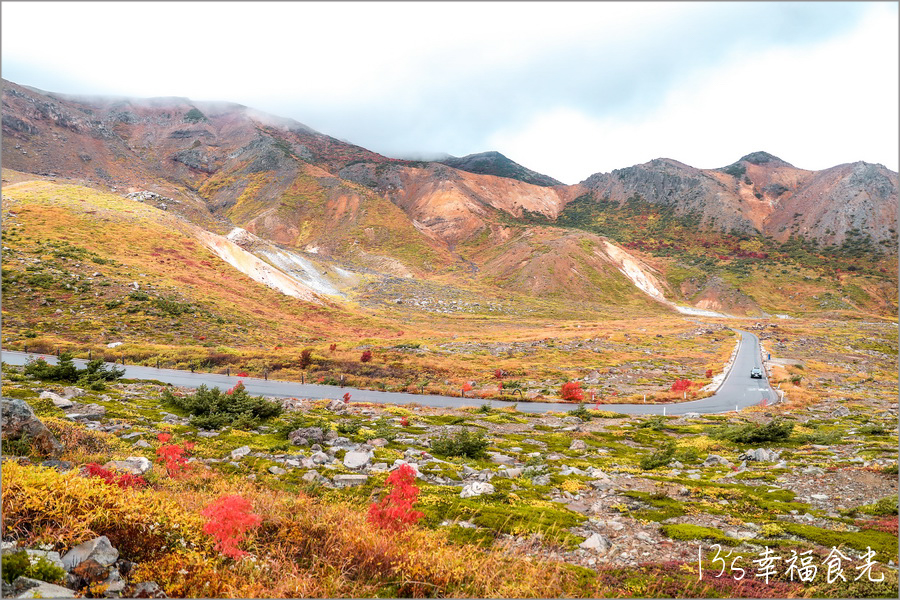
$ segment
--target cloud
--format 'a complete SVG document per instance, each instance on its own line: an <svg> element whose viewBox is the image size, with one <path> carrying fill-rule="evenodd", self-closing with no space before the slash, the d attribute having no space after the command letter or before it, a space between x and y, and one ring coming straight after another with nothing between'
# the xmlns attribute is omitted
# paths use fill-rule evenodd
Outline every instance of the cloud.
<svg viewBox="0 0 900 600"><path fill-rule="evenodd" d="M887 59L883 39L896 40L896 33L871 25L872 15L895 25L897 6L865 3L686 3L664 2L632 3L273 3L66 3L52 4L6 3L3 7L3 74L14 81L60 92L149 96L187 96L195 100L232 101L297 120L323 132L392 156L445 152L460 155L496 148L527 166L566 181L579 180L596 171L624 166L635 157L667 155L688 162L697 158L720 166L753 149L783 147L800 163L815 148L796 149L805 143L788 137L809 134L809 111L801 110L804 102L833 112L830 128L870 127L833 81L847 76L887 102L896 98L897 69L865 84L857 73L828 75L804 57L830 46L858 61L896 61L896 41ZM755 146L758 122L774 121L789 113L795 118ZM742 121L720 110L723 104L742 112L743 125L728 138L721 134ZM873 37L862 51L848 45L863 28ZM859 97L857 103L871 111L875 99ZM791 77L803 78L806 88L790 87ZM694 149L704 144L709 154Z"/></svg>

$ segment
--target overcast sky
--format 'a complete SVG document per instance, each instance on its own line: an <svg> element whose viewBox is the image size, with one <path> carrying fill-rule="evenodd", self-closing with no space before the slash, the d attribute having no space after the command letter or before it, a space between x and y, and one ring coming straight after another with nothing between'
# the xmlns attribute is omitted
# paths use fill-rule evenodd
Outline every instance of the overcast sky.
<svg viewBox="0 0 900 600"><path fill-rule="evenodd" d="M320 131L394 157L498 151L528 167L568 183L662 156L701 168L722 167L751 152L763 149L801 168L820 169L861 159L898 170L898 77L898 3L632 2L258 3L43 3L2 3L2 76L8 80L54 92L135 96L184 96L196 100L232 101L297 120Z"/></svg>

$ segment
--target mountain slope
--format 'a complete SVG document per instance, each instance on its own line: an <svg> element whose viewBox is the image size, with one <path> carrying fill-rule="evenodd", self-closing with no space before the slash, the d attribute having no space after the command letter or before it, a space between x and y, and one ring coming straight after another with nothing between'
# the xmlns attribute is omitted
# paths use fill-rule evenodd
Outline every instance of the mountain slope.
<svg viewBox="0 0 900 600"><path fill-rule="evenodd" d="M674 209L677 215L695 217L700 225L708 229L763 234L782 242L795 235L827 244L840 244L855 235L854 230L870 237L874 243L896 241L898 176L882 166L859 162L816 172L799 169L765 152L755 152L728 166L713 170L698 169L670 159L659 159L606 174L595 174L578 185L584 194L621 204L631 198Z"/></svg>
<svg viewBox="0 0 900 600"><path fill-rule="evenodd" d="M448 157L437 162L471 173L492 175L519 180L523 182L545 187L563 185L558 180L531 170L515 162L495 150L468 155L463 157Z"/></svg>

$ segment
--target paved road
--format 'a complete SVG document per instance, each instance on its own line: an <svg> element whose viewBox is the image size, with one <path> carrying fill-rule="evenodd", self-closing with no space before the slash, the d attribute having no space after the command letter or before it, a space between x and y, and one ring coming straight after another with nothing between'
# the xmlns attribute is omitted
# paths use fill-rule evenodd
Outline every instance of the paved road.
<svg viewBox="0 0 900 600"><path fill-rule="evenodd" d="M349 391L353 401L394 404L416 404L438 407L451 407L478 406L486 403L496 408L514 405L503 401L377 391L252 378L182 371L130 365L126 365L125 378L157 381L195 389L202 384L223 389L231 388L239 381L243 381L248 391L255 395L317 399L334 399ZM774 404L778 396L770 387L767 380L750 379L749 374L753 366L761 366L761 358L758 338L752 333L740 331L742 342L732 369L715 395L704 399L667 405L641 404L617 404L601 405L602 409L629 414L658 414L677 415L691 412L702 413L723 413L760 404L764 397L769 404ZM569 411L577 405L542 402L522 402L517 404L517 410L525 412ZM11 365L20 365L41 355L11 351L2 351L2 361ZM83 367L85 360L75 359L76 366ZM56 357L44 355L50 363L55 363Z"/></svg>

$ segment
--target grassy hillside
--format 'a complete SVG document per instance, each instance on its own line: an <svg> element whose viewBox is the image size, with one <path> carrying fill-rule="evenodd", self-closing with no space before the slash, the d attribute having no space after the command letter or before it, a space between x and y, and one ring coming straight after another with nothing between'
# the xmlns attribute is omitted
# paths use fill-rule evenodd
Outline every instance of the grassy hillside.
<svg viewBox="0 0 900 600"><path fill-rule="evenodd" d="M862 231L838 246L821 247L808 240L793 238L782 244L769 238L734 232L702 231L698 216L675 214L674 208L650 203L635 197L620 205L588 194L578 198L567 205L553 225L592 232L606 236L660 268L677 296L690 303L697 300L702 290L714 279L725 283L733 299L722 298L724 310L747 308L796 316L837 311L855 311L886 316L897 313L897 255L896 246L872 243ZM544 217L530 212L522 221L528 224L552 224Z"/></svg>

